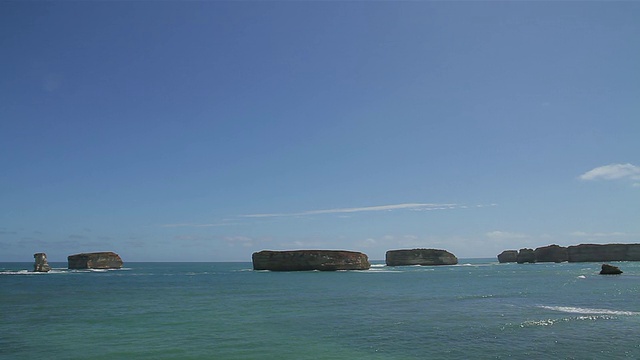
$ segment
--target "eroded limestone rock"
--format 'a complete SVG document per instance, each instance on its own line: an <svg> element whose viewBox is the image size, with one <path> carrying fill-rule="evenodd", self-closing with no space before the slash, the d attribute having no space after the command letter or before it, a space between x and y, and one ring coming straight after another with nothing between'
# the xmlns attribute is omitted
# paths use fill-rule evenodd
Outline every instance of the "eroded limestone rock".
<svg viewBox="0 0 640 360"><path fill-rule="evenodd" d="M326 271L349 270L366 270L370 268L370 264L367 255L359 252L336 250L305 250L273 251L266 250L252 253L253 270L290 271L304 271L315 270Z"/></svg>
<svg viewBox="0 0 640 360"><path fill-rule="evenodd" d="M640 244L582 244L574 246L568 246L568 262L593 262L616 261L640 261Z"/></svg>
<svg viewBox="0 0 640 360"><path fill-rule="evenodd" d="M457 257L453 254L445 250L435 249L404 249L400 250L390 250L386 252L386 266L422 265L426 266L439 265L454 265L458 263Z"/></svg>
<svg viewBox="0 0 640 360"><path fill-rule="evenodd" d="M34 256L34 272L48 272L52 269L51 268L47 261L47 258L45 253L35 253Z"/></svg>
<svg viewBox="0 0 640 360"><path fill-rule="evenodd" d="M499 263L512 263L517 262L518 251L516 250L506 250L497 255Z"/></svg>
<svg viewBox="0 0 640 360"><path fill-rule="evenodd" d="M621 274L624 272L619 269L619 267L607 264L602 264L600 274L603 275L616 275Z"/></svg>
<svg viewBox="0 0 640 360"><path fill-rule="evenodd" d="M635 243L633 244L582 244L565 247L556 245L552 245L536 248L535 251L531 249L520 249L516 257L516 262L520 263L529 262L592 262L625 261L640 261L640 244ZM505 250L498 257L499 262L512 262L515 250Z"/></svg>
<svg viewBox="0 0 640 360"><path fill-rule="evenodd" d="M535 253L533 249L527 248L523 248L518 251L517 259L517 263L521 264L524 263L534 263L536 262Z"/></svg>
<svg viewBox="0 0 640 360"><path fill-rule="evenodd" d="M95 252L91 253L82 253L68 256L68 269L115 269L122 268L123 262L119 255L113 252Z"/></svg>
<svg viewBox="0 0 640 360"><path fill-rule="evenodd" d="M539 247L534 250L536 262L552 262L559 263L568 261L568 250L566 247L562 247L558 245L552 244L554 245L543 246L545 247Z"/></svg>

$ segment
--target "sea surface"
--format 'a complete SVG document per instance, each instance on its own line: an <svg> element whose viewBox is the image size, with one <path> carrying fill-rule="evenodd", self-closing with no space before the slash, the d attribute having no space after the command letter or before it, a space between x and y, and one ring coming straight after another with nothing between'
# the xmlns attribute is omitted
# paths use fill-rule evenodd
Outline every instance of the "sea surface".
<svg viewBox="0 0 640 360"><path fill-rule="evenodd" d="M615 276L598 275L601 263L523 264L499 264L493 259L462 259L459 265L432 267L387 267L378 262L369 271L307 272L283 272L253 271L250 263L125 263L124 269L103 271L67 270L65 263L52 263L54 270L49 273L31 273L32 263L0 263L0 359L397 359L640 359L640 262L611 263L623 269L624 274Z"/></svg>

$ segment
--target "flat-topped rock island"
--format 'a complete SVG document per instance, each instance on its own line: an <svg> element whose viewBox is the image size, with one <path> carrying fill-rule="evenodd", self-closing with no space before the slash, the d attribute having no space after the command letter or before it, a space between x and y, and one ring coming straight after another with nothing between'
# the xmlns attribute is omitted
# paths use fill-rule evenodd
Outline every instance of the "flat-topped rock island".
<svg viewBox="0 0 640 360"><path fill-rule="evenodd" d="M413 249L391 250L387 251L385 256L386 266L393 266L422 265L424 266L445 265L454 265L458 263L457 257L453 254L445 250L435 249L426 249L422 248L420 249Z"/></svg>
<svg viewBox="0 0 640 360"><path fill-rule="evenodd" d="M82 253L68 256L68 269L117 269L122 268L123 262L120 256L114 252L93 252L91 253Z"/></svg>
<svg viewBox="0 0 640 360"><path fill-rule="evenodd" d="M283 271L308 271L313 270L326 271L349 270L368 270L370 266L367 254L359 252L339 250L300 250L278 251L263 250L252 254L253 270L260 270Z"/></svg>

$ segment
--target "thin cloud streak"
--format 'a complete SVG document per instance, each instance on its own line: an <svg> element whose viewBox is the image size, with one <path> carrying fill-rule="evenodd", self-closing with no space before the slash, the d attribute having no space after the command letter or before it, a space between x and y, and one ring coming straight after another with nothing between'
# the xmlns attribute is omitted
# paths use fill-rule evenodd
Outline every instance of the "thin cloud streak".
<svg viewBox="0 0 640 360"><path fill-rule="evenodd" d="M407 209L412 210L444 210L464 207L457 204L443 204L421 203L406 203L404 204L384 205L376 206L349 208L323 209L324 210L312 210L294 213L272 213L254 214L240 215L241 217L250 218L281 217L301 216L310 215L328 214L349 213L383 211L403 210ZM495 206L495 204L491 204L490 206Z"/></svg>
<svg viewBox="0 0 640 360"><path fill-rule="evenodd" d="M632 236L632 234L630 234L623 232L611 232L607 233L601 232L591 233L579 231L575 231L570 234L570 235L576 237L607 237L605 238L612 237L625 237Z"/></svg>
<svg viewBox="0 0 640 360"><path fill-rule="evenodd" d="M237 218L250 218L255 219L262 218L291 217L330 214L337 214L367 212L389 211L399 210L422 211L433 211L459 209L480 208L498 206L494 203L488 204L466 205L462 205L451 203L405 203L403 204L398 204L374 206L349 208L342 208L315 210L311 210L293 213L267 213L238 215L235 222L223 222L206 224L186 223L181 223L163 224L159 227L167 228L190 227L218 227L232 225L239 225L244 224L242 220ZM340 218L348 218L349 216L343 216Z"/></svg>

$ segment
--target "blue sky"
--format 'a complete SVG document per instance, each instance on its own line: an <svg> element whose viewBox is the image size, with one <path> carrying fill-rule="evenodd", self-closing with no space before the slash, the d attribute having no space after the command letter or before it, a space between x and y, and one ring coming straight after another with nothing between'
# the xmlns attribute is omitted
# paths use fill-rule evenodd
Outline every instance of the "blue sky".
<svg viewBox="0 0 640 360"><path fill-rule="evenodd" d="M380 260L388 249L427 247L446 249L461 257L493 257L502 250L557 244L640 242L640 2L171 2L64 2L0 2L0 261L31 261L34 252L47 252L50 261L65 261L68 254L89 251L115 250L127 261L249 261L253 251L309 248L358 250Z"/></svg>

